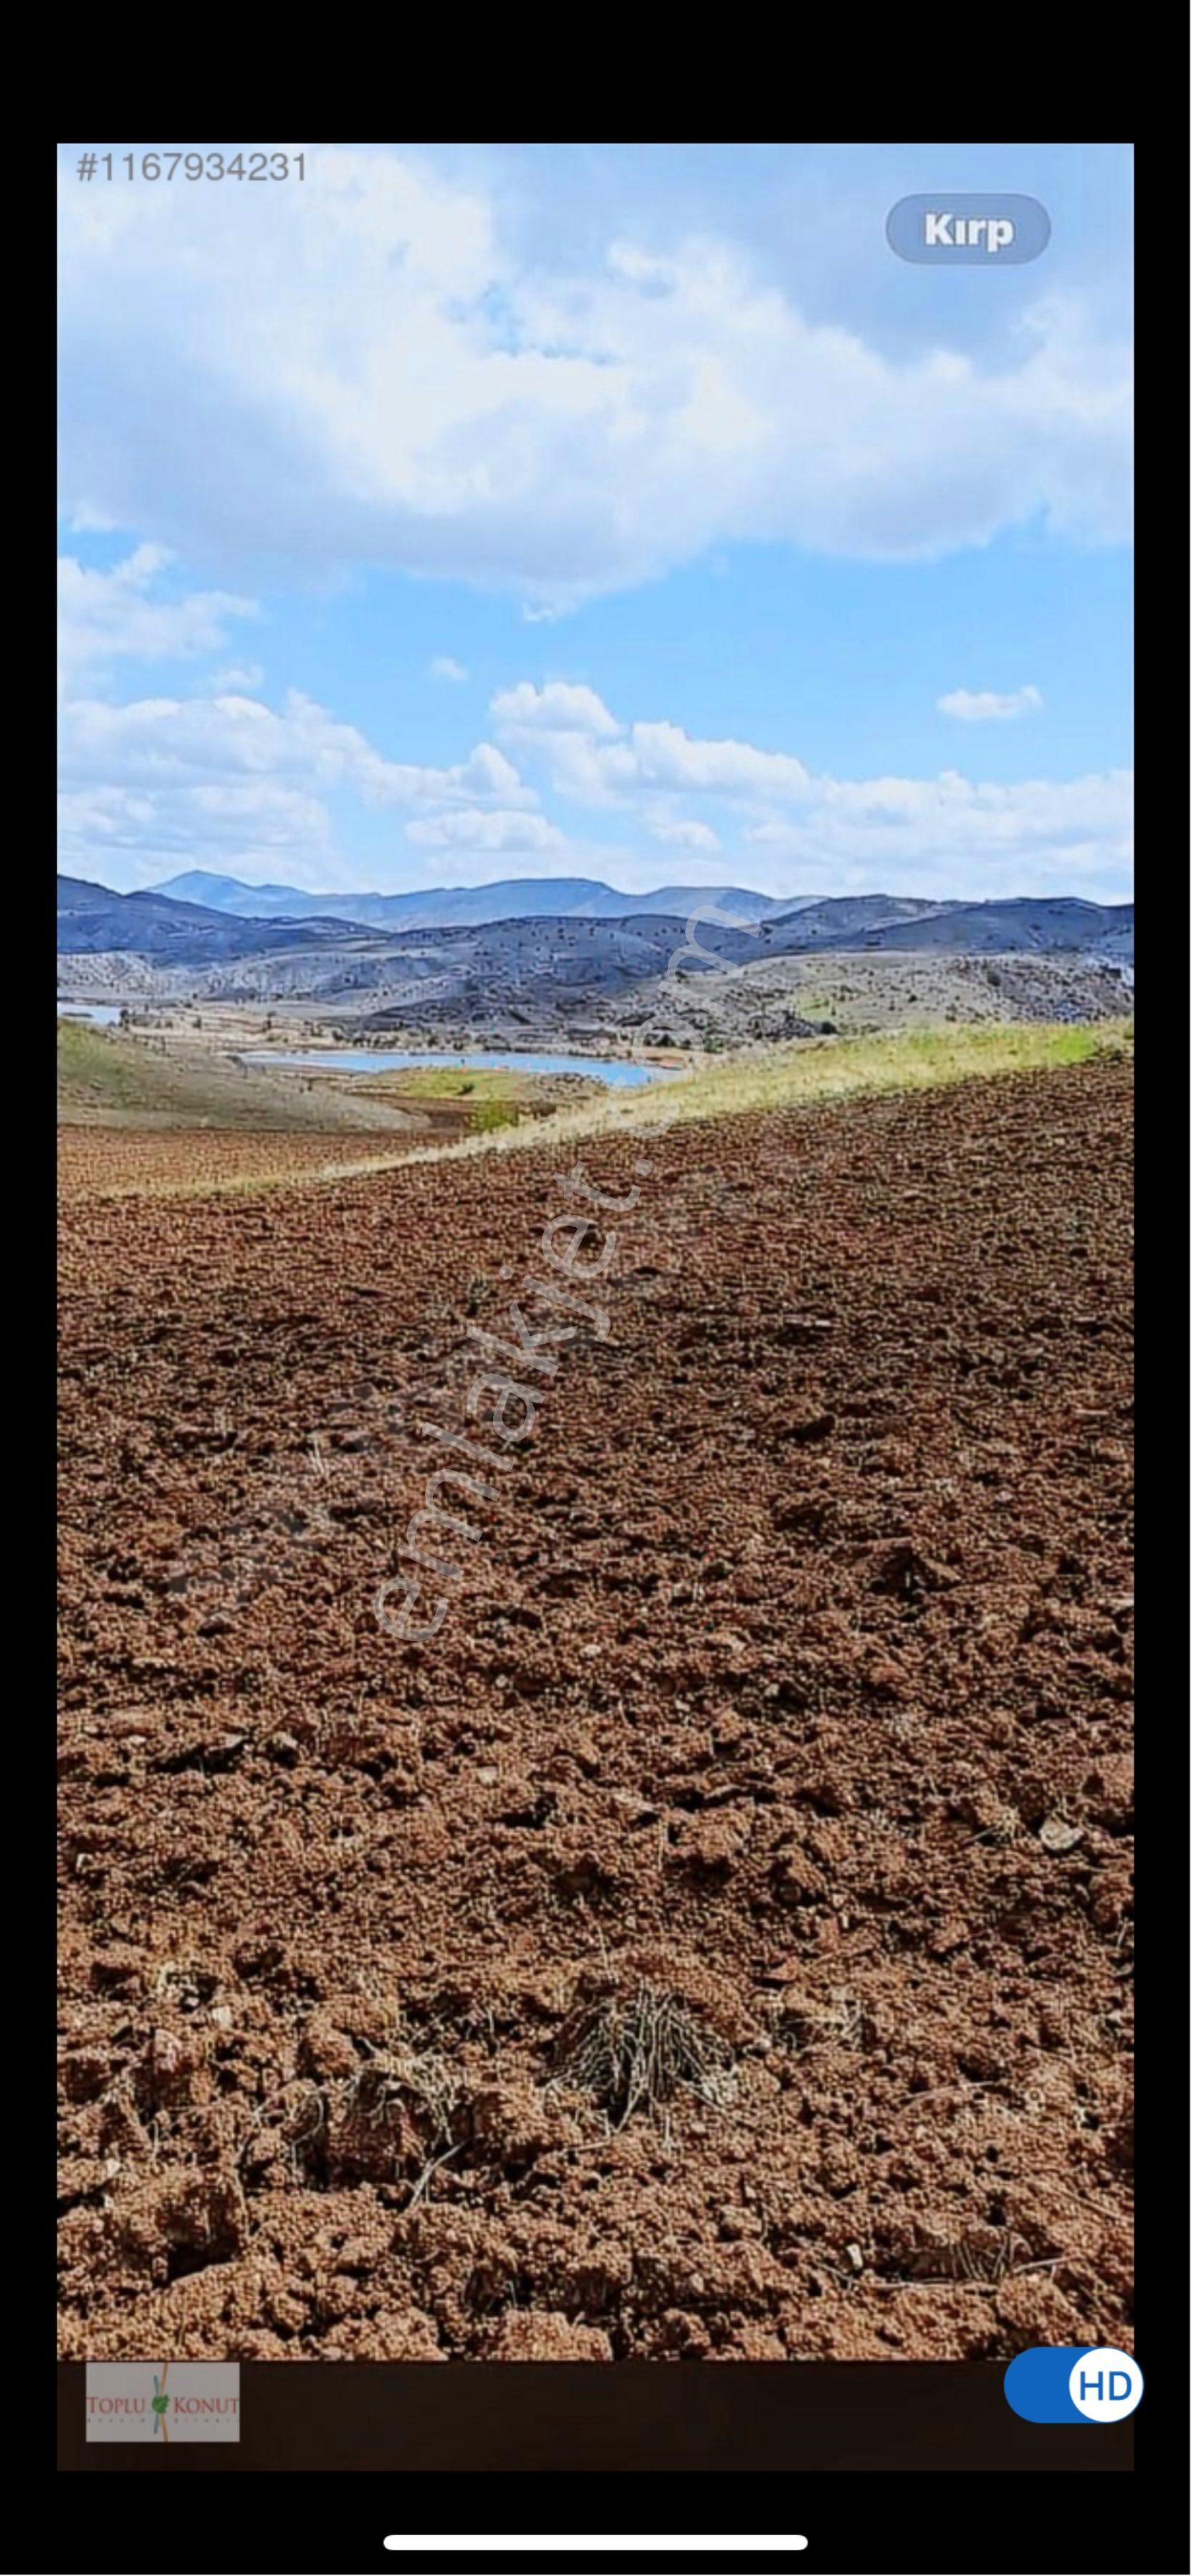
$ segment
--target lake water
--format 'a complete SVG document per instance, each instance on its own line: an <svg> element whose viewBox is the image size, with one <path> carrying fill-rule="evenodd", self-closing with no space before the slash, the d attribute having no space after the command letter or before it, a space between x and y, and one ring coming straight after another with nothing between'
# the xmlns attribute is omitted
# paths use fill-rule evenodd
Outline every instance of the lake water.
<svg viewBox="0 0 1191 2576"><path fill-rule="evenodd" d="M57 1016L81 1020L97 1026L118 1026L121 1016L121 1006L112 1004L88 1004L59 1001L57 1005Z"/></svg>
<svg viewBox="0 0 1191 2576"><path fill-rule="evenodd" d="M543 1075L582 1074L615 1087L639 1087L666 1076L666 1068L643 1063L566 1054L472 1051L463 1054L432 1050L397 1050L330 1047L302 1052L256 1051L240 1055L239 1061L248 1065L281 1067L315 1073L332 1069L357 1074L428 1066L472 1070L501 1070Z"/></svg>

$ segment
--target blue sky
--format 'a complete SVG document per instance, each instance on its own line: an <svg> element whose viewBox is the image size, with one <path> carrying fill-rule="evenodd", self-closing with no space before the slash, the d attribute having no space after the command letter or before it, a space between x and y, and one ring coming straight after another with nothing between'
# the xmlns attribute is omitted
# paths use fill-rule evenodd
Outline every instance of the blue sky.
<svg viewBox="0 0 1191 2576"><path fill-rule="evenodd" d="M1080 893L1114 901L1131 893L1129 438L1130 162L1107 145L393 146L308 148L305 183L77 182L78 146L61 148L60 866L128 888L196 867L341 891L582 873L637 891L661 883L746 883L771 892ZM997 271L909 267L887 248L884 216L899 195L960 190L1026 191L1048 206L1053 238L1036 264Z"/></svg>

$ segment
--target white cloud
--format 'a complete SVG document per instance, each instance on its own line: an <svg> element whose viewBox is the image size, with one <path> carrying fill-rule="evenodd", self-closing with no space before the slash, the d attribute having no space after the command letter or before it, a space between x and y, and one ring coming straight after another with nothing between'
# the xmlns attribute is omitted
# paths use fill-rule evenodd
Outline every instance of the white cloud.
<svg viewBox="0 0 1191 2576"><path fill-rule="evenodd" d="M499 847L523 812L525 847L542 847L536 792L524 784L505 749L481 741L458 763L440 766L394 761L381 754L361 731L294 689L274 708L255 694L263 675L256 664L226 665L189 698L171 691L118 703L98 693L117 657L170 662L211 653L225 641L228 620L253 613L253 602L217 591L162 596L170 557L163 548L145 543L107 573L87 570L69 557L59 562L61 865L81 871L109 856L122 879L161 876L164 861L217 859L224 865L287 864L299 879L322 883L335 852L330 803L339 797L379 811L411 808L428 816L500 810L490 846Z"/></svg>
<svg viewBox="0 0 1191 2576"><path fill-rule="evenodd" d="M670 723L636 723L630 728L629 745L636 779L644 786L676 787L716 794L744 795L802 796L808 785L808 774L800 761L788 754L768 751L734 740L703 740L688 736L683 728Z"/></svg>
<svg viewBox="0 0 1191 2576"><path fill-rule="evenodd" d="M991 691L971 691L961 688L940 696L936 702L938 712L967 722L1010 720L1041 709L1043 701L1040 691L1030 683L1013 692L1002 694Z"/></svg>
<svg viewBox="0 0 1191 2576"><path fill-rule="evenodd" d="M218 650L226 642L228 622L256 614L255 601L215 590L171 599L154 594L171 560L168 550L144 543L108 573L87 568L68 555L57 562L59 684L68 686L84 669L101 669L117 658L182 659Z"/></svg>
<svg viewBox="0 0 1191 2576"><path fill-rule="evenodd" d="M742 881L774 894L839 890L971 893L996 885L1023 892L1063 891L1130 879L1133 778L1123 770L1063 782L979 783L948 770L933 779L890 776L848 781L814 773L794 754L734 740L703 740L664 720L621 722L590 689L568 684L523 682L494 698L489 713L529 764L538 759L554 788L576 803L629 810L653 839L706 854L720 850L733 824ZM718 825L673 811L678 794L708 800Z"/></svg>
<svg viewBox="0 0 1191 2576"><path fill-rule="evenodd" d="M231 694L256 694L263 685L266 674L263 666L256 663L243 663L226 666L212 674L209 685L212 695Z"/></svg>
<svg viewBox="0 0 1191 2576"><path fill-rule="evenodd" d="M415 847L442 851L467 849L483 855L527 854L567 848L566 834L541 816L516 812L463 810L443 813L407 825L405 839Z"/></svg>
<svg viewBox="0 0 1191 2576"><path fill-rule="evenodd" d="M489 713L504 742L483 741L446 766L390 760L358 729L294 689L275 708L253 693L254 667L237 664L189 698L165 692L119 704L95 693L67 696L61 708L61 864L84 875L99 866L122 882L151 882L176 865L213 863L247 875L284 873L311 887L360 885L360 873L336 855L337 812L354 802L381 815L406 816L405 852L432 852L444 874L461 867L610 874L629 891L650 883L648 859L632 847L577 841L546 813L509 752L574 804L619 810L642 837L689 852L696 875L710 868L727 835L741 879L776 893L870 889L948 894L981 891L1121 891L1130 879L1132 779L1124 770L1058 782L978 783L948 769L933 779L816 777L792 751L694 735L667 719L623 720L585 682L520 682L495 694ZM162 598L163 550L143 545L107 575L62 566L67 678L123 654L174 659L211 652L229 616L249 613L252 604L215 591ZM939 703L970 721L1041 705L1032 685L1006 697L962 691ZM394 861L364 875L392 882ZM708 804L716 819L682 810L691 802Z"/></svg>
<svg viewBox="0 0 1191 2576"><path fill-rule="evenodd" d="M67 873L95 876L118 886L151 884L184 868L208 866L247 877L285 878L314 890L343 879L328 809L319 797L272 779L157 785L152 791L115 784L92 784L65 789L58 802L58 865Z"/></svg>
<svg viewBox="0 0 1191 2576"><path fill-rule="evenodd" d="M438 681L456 684L464 684L469 676L467 669L456 659L447 655L439 655L432 658L428 667L429 676Z"/></svg>
<svg viewBox="0 0 1191 2576"><path fill-rule="evenodd" d="M331 803L351 799L378 811L411 809L441 826L440 847L467 838L448 829L452 815L476 822L475 848L542 847L544 834L563 840L534 810L537 800L502 749L482 742L461 762L445 767L399 763L383 758L362 734L298 692L289 692L279 711L240 693L203 696L146 698L119 705L95 698L70 699L60 709L60 864L69 872L88 873L88 864L112 857L119 875L151 881L166 872L164 861L242 867L249 876L267 856L273 876L282 858L299 882L326 885L334 851Z"/></svg>
<svg viewBox="0 0 1191 2576"><path fill-rule="evenodd" d="M586 686L549 681L541 686L525 681L493 695L489 710L499 730L512 735L534 735L577 734L600 739L618 735L623 729L594 690Z"/></svg>
<svg viewBox="0 0 1191 2576"><path fill-rule="evenodd" d="M1009 785L973 782L950 770L933 779L815 780L805 812L795 817L774 814L746 828L744 836L748 879L772 891L881 891L974 895L1110 891L1127 886L1131 874L1133 790L1132 774L1122 769L1063 782L1029 781Z"/></svg>
<svg viewBox="0 0 1191 2576"><path fill-rule="evenodd" d="M539 688L525 681L494 696L489 709L497 729L529 754L536 747L546 762L555 788L576 800L597 803L651 790L749 797L799 797L806 791L809 777L802 763L790 754L765 750L740 741L702 739L667 721L621 724L592 689L553 682Z"/></svg>
<svg viewBox="0 0 1191 2576"><path fill-rule="evenodd" d="M657 817L651 820L649 826L651 836L661 843L697 852L714 853L721 848L720 838L708 824L691 819Z"/></svg>
<svg viewBox="0 0 1191 2576"><path fill-rule="evenodd" d="M489 194L388 148L317 146L307 185L231 191L183 188L80 190L64 166L61 209L62 495L64 512L157 529L192 554L262 555L318 569L364 561L514 589L532 606L554 609L649 578L721 541L785 541L829 554L925 559L1033 521L1086 540L1118 539L1128 527L1129 390L1127 352L1101 337L1096 313L1051 296L1026 308L996 364L927 339L894 360L839 323L812 322L738 249L717 238L689 239L660 257L645 231L598 246L585 266L534 267L502 229ZM144 437L146 382L171 426L168 442Z"/></svg>
<svg viewBox="0 0 1191 2576"><path fill-rule="evenodd" d="M522 785L517 771L502 751L485 741L477 746L465 763L447 771L418 773L426 777L441 777L446 783L446 792L472 798L494 798L509 804L531 805L537 802L536 793ZM438 793L438 789L422 792Z"/></svg>
<svg viewBox="0 0 1191 2576"><path fill-rule="evenodd" d="M150 787L160 782L187 783L222 774L303 779L323 792L350 788L374 806L497 801L505 806L537 803L504 752L483 742L461 763L445 768L393 762L380 755L357 728L341 722L301 692L289 691L278 713L258 699L232 693L213 697L145 699L118 706L93 698L70 701L61 712L61 771L67 783L77 777L129 780Z"/></svg>

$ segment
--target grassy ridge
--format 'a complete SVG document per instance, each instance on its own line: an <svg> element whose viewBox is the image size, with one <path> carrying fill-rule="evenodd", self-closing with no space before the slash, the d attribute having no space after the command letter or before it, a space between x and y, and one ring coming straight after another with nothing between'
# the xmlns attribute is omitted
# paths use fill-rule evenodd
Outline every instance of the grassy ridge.
<svg viewBox="0 0 1191 2576"><path fill-rule="evenodd" d="M188 1196L235 1190L257 1191L387 1171L412 1160L441 1162L478 1153L526 1151L634 1128L739 1115L980 1078L1088 1064L1108 1054L1132 1053L1133 1023L1125 1020L1091 1025L981 1024L844 1040L793 1043L761 1052L720 1058L689 1074L647 1089L613 1092L544 1121L512 1125L449 1143L413 1149L406 1145L331 1162L317 1175L280 1169L274 1174L253 1173L204 1183L146 1183L147 1194ZM459 1068L425 1068L434 1083L460 1078Z"/></svg>
<svg viewBox="0 0 1191 2576"><path fill-rule="evenodd" d="M394 1105L458 1103L471 1135L481 1135L517 1125L519 1105L525 1101L529 1087L525 1078L497 1068L469 1068L456 1066L393 1068L353 1079L353 1096L393 1101Z"/></svg>
<svg viewBox="0 0 1191 2576"><path fill-rule="evenodd" d="M330 1088L280 1075L257 1074L213 1052L186 1052L71 1019L57 1019L57 1103L60 1122L153 1127L207 1127L287 1132L356 1130L392 1127L396 1136L403 1122L389 1108L360 1104Z"/></svg>
<svg viewBox="0 0 1191 2576"><path fill-rule="evenodd" d="M643 1090L617 1093L551 1121L545 1136L580 1135L738 1115L892 1091L909 1091L960 1080L1086 1064L1106 1053L1132 1052L1134 1022L1130 1019L1092 1024L982 1023L848 1039L805 1041L713 1059L691 1073ZM513 1150L531 1141L524 1133L437 1148L438 1157L481 1150Z"/></svg>
<svg viewBox="0 0 1191 2576"><path fill-rule="evenodd" d="M399 1091L413 1096L454 1099L473 1096L482 1100L514 1101L524 1088L525 1078L500 1068L469 1068L455 1063L441 1066L425 1065L386 1069L359 1079L367 1079L370 1089Z"/></svg>
<svg viewBox="0 0 1191 2576"><path fill-rule="evenodd" d="M579 1075L546 1075L509 1068L451 1065L399 1068L351 1078L352 1095L358 1099L377 1098L401 1106L458 1109L459 1123L472 1138L518 1125L524 1115L533 1119L602 1095L599 1083Z"/></svg>

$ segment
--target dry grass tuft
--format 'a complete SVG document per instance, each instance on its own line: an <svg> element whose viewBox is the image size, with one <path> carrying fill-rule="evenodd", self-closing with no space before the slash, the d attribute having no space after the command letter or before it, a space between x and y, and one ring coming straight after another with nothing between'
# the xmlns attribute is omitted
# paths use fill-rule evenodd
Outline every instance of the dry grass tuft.
<svg viewBox="0 0 1191 2576"><path fill-rule="evenodd" d="M716 2109L727 2109L736 2097L736 2077L729 2049L682 1998L644 1981L625 2000L606 1993L573 2009L559 2036L556 2077L591 2093L619 2129L638 2111L652 2116L680 2091L687 2090Z"/></svg>

